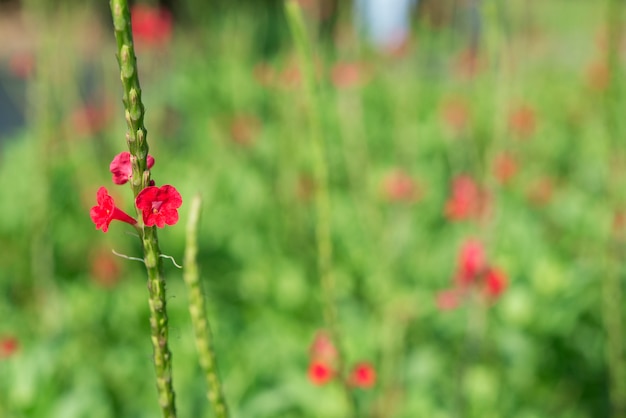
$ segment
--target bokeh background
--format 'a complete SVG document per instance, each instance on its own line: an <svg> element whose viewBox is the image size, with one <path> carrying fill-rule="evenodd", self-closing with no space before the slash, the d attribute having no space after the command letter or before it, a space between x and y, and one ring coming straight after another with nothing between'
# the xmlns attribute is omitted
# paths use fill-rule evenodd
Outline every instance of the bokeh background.
<svg viewBox="0 0 626 418"><path fill-rule="evenodd" d="M369 362L377 372L375 387L356 390L360 417L623 417L626 413L626 371L624 345L624 247L626 190L623 1L548 0L383 2L301 1L315 51L332 210L333 268L340 327L348 363ZM188 203L197 192L205 199L200 230L199 263L226 396L235 417L344 417L346 408L339 384L316 385L308 378L309 347L317 332L324 328L314 232L316 183L311 155L308 116L301 75L281 1L189 1L135 5L133 18L150 151L157 162L151 173L158 184L175 184L184 199L179 224L159 231L162 251L182 262ZM137 257L141 249L124 224L113 224L107 234L97 231L88 215L98 188L106 185L120 207L133 214L131 189L112 185L108 164L125 146L125 124L112 28L107 2L0 1L0 418L152 417L158 414L150 341L145 271L140 263L117 257L111 251ZM181 270L166 262L174 378L180 417L211 416L204 381L197 363ZM477 243L500 275L497 283L458 283L467 243Z"/></svg>

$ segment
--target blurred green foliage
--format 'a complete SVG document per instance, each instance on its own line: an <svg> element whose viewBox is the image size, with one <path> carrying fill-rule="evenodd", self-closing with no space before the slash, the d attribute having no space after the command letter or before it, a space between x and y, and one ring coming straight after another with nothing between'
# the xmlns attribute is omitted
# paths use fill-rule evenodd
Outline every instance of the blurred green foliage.
<svg viewBox="0 0 626 418"><path fill-rule="evenodd" d="M623 230L615 220L623 208L623 145L605 125L606 88L621 88L621 82L602 87L604 10L589 2L554 1L529 4L519 1L512 6L507 39L481 52L472 75L463 40L450 24L435 28L420 19L408 52L400 57L374 53L355 39L346 16L340 19L335 53L318 55L332 200L334 259L340 321L350 363L368 359L377 367L379 379L374 389L357 393L364 417L597 417L610 415L610 371L617 363L607 364L607 336L619 334L624 314L623 304L608 310L603 288L606 277L616 277L623 291ZM137 49L155 181L175 185L185 199L200 191L205 200L198 255L226 394L235 417L341 417L345 409L339 387L315 387L307 379L308 347L316 330L323 328L316 268L312 178L305 112L294 59L281 13L280 19L259 19L256 13L226 13L205 27L176 27L172 42L162 49ZM75 54L81 36L53 19L42 28L51 35L35 56L35 73L28 81L28 127L2 143L0 158L0 316L0 338L14 336L19 342L18 352L0 360L0 417L153 417L156 409L143 265L113 256L110 249L135 257L141 250L124 225L114 224L106 235L96 231L88 215L99 186L106 185L122 208L132 214L131 190L111 184L108 163L125 148L123 111L111 33L94 58ZM180 416L209 416L204 383L197 365L181 272L166 262L175 386ZM441 311L436 304L437 293L452 286L459 246L470 236L483 239L491 259L505 270L510 284L497 302L487 305L468 300L455 310ZM487 220L452 222L444 215L453 177L467 172L490 189L492 209ZM408 174L420 192L413 201L393 201L385 192L386 178L397 169ZM186 208L183 204L180 224L159 231L162 251L182 261ZM509 113L522 105L530 106L536 120L532 133L524 137L509 126ZM515 157L518 169L508 182L500 184L493 172L495 157L504 151ZM339 64L352 64L360 76L354 87L332 81ZM461 101L467 122L460 131L449 124L449 102ZM259 34L274 24L278 40L270 46ZM81 82L87 70L95 81L90 94ZM623 94L611 105L626 108ZM90 105L96 116L83 117ZM69 14L64 22L84 17Z"/></svg>

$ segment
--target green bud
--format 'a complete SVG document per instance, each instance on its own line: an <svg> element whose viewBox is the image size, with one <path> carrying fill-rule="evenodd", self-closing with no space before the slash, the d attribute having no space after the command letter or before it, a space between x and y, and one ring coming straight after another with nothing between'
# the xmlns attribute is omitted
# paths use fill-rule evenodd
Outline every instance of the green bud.
<svg viewBox="0 0 626 418"><path fill-rule="evenodd" d="M131 87L129 94L129 103L130 117L133 122L137 122L142 116L142 112L139 95L140 94L137 89Z"/></svg>
<svg viewBox="0 0 626 418"><path fill-rule="evenodd" d="M127 79L131 77L134 73L135 69L133 63L133 53L128 45L122 45L120 52L120 57L119 61L121 69L121 75L122 79L126 78Z"/></svg>
<svg viewBox="0 0 626 418"><path fill-rule="evenodd" d="M114 6L113 11L113 19L114 27L116 31L122 31L126 28L127 24L127 21L123 13L122 6L118 3L117 2Z"/></svg>

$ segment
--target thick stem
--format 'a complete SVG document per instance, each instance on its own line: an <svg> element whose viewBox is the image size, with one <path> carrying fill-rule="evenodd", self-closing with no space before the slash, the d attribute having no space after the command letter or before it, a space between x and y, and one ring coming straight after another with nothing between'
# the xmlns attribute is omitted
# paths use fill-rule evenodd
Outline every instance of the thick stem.
<svg viewBox="0 0 626 418"><path fill-rule="evenodd" d="M147 158L148 154L147 131L143 123L145 113L142 101L132 34L130 15L127 0L110 0L110 6L112 14L117 45L117 55L123 88L123 100L128 130L126 137L133 171L131 185L135 198L150 183L150 173L147 169ZM175 395L172 384L172 357L168 345L168 320L166 308L166 293L162 267L161 253L159 248L156 227L144 227L141 235L145 263L148 276L151 336L159 402L164 418L176 418Z"/></svg>
<svg viewBox="0 0 626 418"><path fill-rule="evenodd" d="M184 269L184 278L189 296L189 309L196 339L196 343L200 364L204 372L208 387L207 396L213 407L216 418L227 418L229 415L227 406L218 372L215 352L212 343L213 339L209 323L207 318L205 298L200 286L197 259L198 248L197 243L197 233L201 204L201 198L198 194L192 201L187 226L187 234Z"/></svg>

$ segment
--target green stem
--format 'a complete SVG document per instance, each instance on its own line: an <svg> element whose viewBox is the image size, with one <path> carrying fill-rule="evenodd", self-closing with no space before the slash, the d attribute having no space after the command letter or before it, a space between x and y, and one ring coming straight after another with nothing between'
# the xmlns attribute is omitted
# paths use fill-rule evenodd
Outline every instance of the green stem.
<svg viewBox="0 0 626 418"><path fill-rule="evenodd" d="M123 100L128 130L126 137L131 159L133 174L130 182L135 198L150 182L150 173L147 169L147 158L149 149L147 141L147 131L143 123L145 113L142 101L131 26L130 14L127 0L110 0L110 6L112 14L117 45L117 55L123 88ZM176 418L175 395L172 384L172 356L168 346L168 320L166 308L166 298L165 281L163 275L161 253L159 248L156 227L144 227L141 237L148 280L151 337L159 403L163 416L167 418Z"/></svg>
<svg viewBox="0 0 626 418"><path fill-rule="evenodd" d="M335 299L335 285L332 273L331 207L328 186L328 169L325 156L325 147L322 133L321 104L315 76L311 44L307 35L304 22L299 4L294 0L287 0L286 5L287 19L290 29L300 60L307 104L310 129L310 141L316 186L315 205L317 219L315 227L317 246L317 260L322 292L322 301L325 323L330 332L334 344L338 352L338 362L337 367L341 375L341 381L350 411L350 416L356 416L357 410L356 400L353 392L347 381L345 364L338 323L338 317Z"/></svg>
<svg viewBox="0 0 626 418"><path fill-rule="evenodd" d="M212 335L206 312L206 305L199 281L197 258L198 247L197 242L197 233L201 204L201 198L198 194L192 201L187 226L187 235L184 268L184 278L189 296L189 309L194 331L200 364L204 372L208 387L208 397L213 407L216 417L225 418L229 416L228 410L217 368L216 357L212 341Z"/></svg>

